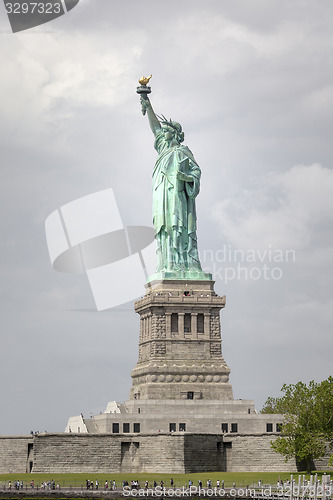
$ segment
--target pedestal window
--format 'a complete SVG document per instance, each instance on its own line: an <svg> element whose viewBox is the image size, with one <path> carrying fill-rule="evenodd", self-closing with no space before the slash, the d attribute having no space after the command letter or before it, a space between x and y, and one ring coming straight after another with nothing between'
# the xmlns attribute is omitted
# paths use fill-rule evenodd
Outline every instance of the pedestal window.
<svg viewBox="0 0 333 500"><path fill-rule="evenodd" d="M178 333L178 314L176 313L172 313L171 316L171 331L174 333Z"/></svg>
<svg viewBox="0 0 333 500"><path fill-rule="evenodd" d="M184 318L184 333L191 333L191 314L187 313L185 313Z"/></svg>
<svg viewBox="0 0 333 500"><path fill-rule="evenodd" d="M197 316L197 333L204 333L204 314L200 314L200 312Z"/></svg>

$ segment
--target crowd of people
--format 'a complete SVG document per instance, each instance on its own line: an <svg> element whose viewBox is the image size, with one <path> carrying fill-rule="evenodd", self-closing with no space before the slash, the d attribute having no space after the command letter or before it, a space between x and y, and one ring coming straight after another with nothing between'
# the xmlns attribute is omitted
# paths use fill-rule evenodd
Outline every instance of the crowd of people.
<svg viewBox="0 0 333 500"><path fill-rule="evenodd" d="M139 480L131 480L130 483L127 481L122 481L122 487L128 489L139 489L142 487L145 489L151 488L155 488L160 487L160 488L169 487L162 480L158 483L155 479L150 485L148 481L145 481L144 486L140 486ZM225 484L224 481L216 480L216 487L223 489ZM207 488L211 488L215 486L209 478L207 481ZM193 481L189 480L187 484L182 484L185 488L193 486ZM172 477L170 480L170 487L172 488L176 487ZM201 488L203 487L203 483L200 479L198 482L198 487Z"/></svg>
<svg viewBox="0 0 333 500"><path fill-rule="evenodd" d="M60 487L58 483L57 485L53 479L51 480L42 482L37 488L39 488L43 490L53 490L61 488ZM8 483L8 489L12 491L13 485L14 485L15 490L23 490L24 486L24 482L22 480L18 480L14 481L14 484L13 484L11 480L9 480ZM35 489L35 484L34 480L31 480L30 485L31 489Z"/></svg>
<svg viewBox="0 0 333 500"><path fill-rule="evenodd" d="M16 480L18 481L14 481L14 488L17 490L23 489L23 481ZM10 480L8 483L8 489L11 490L12 488L12 483Z"/></svg>
<svg viewBox="0 0 333 500"><path fill-rule="evenodd" d="M100 485L98 480L95 481L86 479L86 489L89 490L98 490ZM111 489L112 490L116 490L117 488L116 481L114 480L107 481L107 479L103 485L105 490Z"/></svg>
<svg viewBox="0 0 333 500"><path fill-rule="evenodd" d="M60 488L59 484L56 484L54 480L53 479L50 481L46 481L42 483L41 484L40 488L44 490L55 490Z"/></svg>
<svg viewBox="0 0 333 500"><path fill-rule="evenodd" d="M144 489L161 487L162 488L166 486L164 481L157 482L155 479L150 485L148 481L145 481L144 486L140 485L139 480L132 480L129 482L124 479L121 483L121 488L131 489L135 489L139 490L142 486ZM86 490L97 490L101 487L105 490L117 490L116 480L105 481L101 486L97 479L96 481L86 479ZM216 486L219 487L224 488L224 481L216 480ZM207 480L207 488L212 488L213 484L211 480ZM172 477L170 480L170 487L172 488L176 486ZM185 487L190 487L193 485L193 481L189 480ZM198 487L202 488L203 484L200 479L198 482Z"/></svg>
<svg viewBox="0 0 333 500"><path fill-rule="evenodd" d="M123 480L118 486L123 489L134 490L138 490L142 488L146 490L152 488L179 488L180 484L175 484L173 478L170 479L170 484L165 484L163 480L158 482L155 480L150 482L147 480L143 483L140 484L138 480L130 480L132 481ZM117 485L115 479L111 480L101 481L101 485L98 479L94 480L90 480L86 479L86 490L99 490L100 488L106 491L113 491L117 490ZM201 480L197 480L197 487L200 488L207 487L209 490L215 487L223 489L225 488L225 480L217 480L213 483L209 478L204 486ZM60 485L58 484L52 479L52 480L45 481L36 486L37 489L46 490L56 490L60 489ZM8 484L8 489L23 490L24 486L24 482L21 480L17 480L13 482L9 479ZM296 484L294 479L292 483L290 480L284 480L278 479L276 486L278 488L287 488ZM185 484L181 484L181 487L190 488L195 485L190 478ZM312 484L311 481L303 480L303 488ZM264 487L263 482L260 478L257 483L259 488ZM31 490L32 489L36 488L33 478L30 483ZM320 486L321 482L319 478L315 480L317 486ZM233 488L237 487L235 481L232 486ZM29 485L25 485L26 489Z"/></svg>

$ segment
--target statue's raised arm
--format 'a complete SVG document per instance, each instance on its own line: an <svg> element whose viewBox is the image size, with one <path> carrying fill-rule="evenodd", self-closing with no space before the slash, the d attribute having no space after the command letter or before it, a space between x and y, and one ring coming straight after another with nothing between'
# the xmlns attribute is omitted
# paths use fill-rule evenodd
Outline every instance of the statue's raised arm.
<svg viewBox="0 0 333 500"><path fill-rule="evenodd" d="M153 109L149 99L148 97L145 98L141 96L141 101L142 109L145 109L148 117L150 127L154 135L156 136L157 132L161 129L161 125Z"/></svg>
<svg viewBox="0 0 333 500"><path fill-rule="evenodd" d="M147 95L151 93L151 88L147 85L152 76L151 74L148 78L144 76L139 79L140 86L137 88L137 92L140 96L141 108L143 116L147 113L150 127L155 137L157 133L161 128L160 122L154 112L149 99Z"/></svg>

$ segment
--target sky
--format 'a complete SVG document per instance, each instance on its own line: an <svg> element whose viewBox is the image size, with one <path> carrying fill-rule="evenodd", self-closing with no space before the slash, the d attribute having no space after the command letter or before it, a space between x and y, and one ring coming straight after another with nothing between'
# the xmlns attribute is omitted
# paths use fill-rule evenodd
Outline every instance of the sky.
<svg viewBox="0 0 333 500"><path fill-rule="evenodd" d="M320 381L332 374L332 288L333 232L332 109L333 99L333 3L329 0L183 0L155 1L81 0L75 8L52 22L13 34L4 7L0 5L0 57L1 227L0 434L26 434L32 431L63 432L69 416L103 412L109 400L127 401L131 382L130 373L137 361L139 318L134 311L134 301L98 313L86 275L56 272L51 266L44 229L46 217L66 203L112 187L124 225L151 226L151 176L156 156L146 116L142 116L136 89L140 76L153 74L151 101L155 111L182 123L186 141L202 170L201 191L197 199L198 241L203 268L214 275L216 292L226 296L226 306L221 314L224 357L230 367L234 399L253 399L259 412L268 396L278 396L283 383ZM130 288L131 275L123 276Z"/></svg>

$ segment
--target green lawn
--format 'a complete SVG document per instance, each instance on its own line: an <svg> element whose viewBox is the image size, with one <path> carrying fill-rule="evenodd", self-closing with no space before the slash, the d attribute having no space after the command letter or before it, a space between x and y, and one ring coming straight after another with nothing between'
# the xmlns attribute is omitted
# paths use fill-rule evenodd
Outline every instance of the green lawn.
<svg viewBox="0 0 333 500"><path fill-rule="evenodd" d="M176 474L126 473L128 474L118 473L103 474L95 473L61 474L0 474L0 485L1 487L9 481L22 480L24 484L29 486L32 479L34 480L36 486L44 482L52 479L61 486L85 486L86 479L93 481L98 480L101 488L106 481L115 480L117 485L120 486L123 480L131 481L137 479L142 487L147 479L150 487L154 480L159 484L162 479L166 487L170 485L170 479L173 478L175 486L182 486L189 483L187 481L192 480L194 485L198 485L198 481L201 480L204 488L208 479L212 481L214 487L216 484L216 480L224 481L226 487L231 486L235 483L240 487L257 485L259 479L265 484L276 484L278 480L285 480L290 479L291 473L281 472L282 473L268 472L257 472L235 473L213 472L209 473L181 474ZM304 473L293 473L295 479L298 475ZM323 475L319 471L318 476Z"/></svg>

